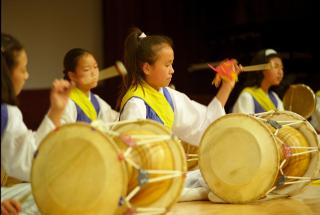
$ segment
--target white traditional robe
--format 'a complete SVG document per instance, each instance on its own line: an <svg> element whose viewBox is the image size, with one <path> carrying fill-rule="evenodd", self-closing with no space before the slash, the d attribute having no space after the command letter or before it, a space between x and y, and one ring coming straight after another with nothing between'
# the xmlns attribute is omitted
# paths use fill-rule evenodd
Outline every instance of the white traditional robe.
<svg viewBox="0 0 320 215"><path fill-rule="evenodd" d="M119 113L111 108L112 107L108 104L96 94L93 94L96 98L100 106L100 111L97 116L97 119L101 120L105 122L114 122L119 120ZM62 124L77 122L77 110L75 102L73 101L69 98L69 100L64 113L61 120Z"/></svg>
<svg viewBox="0 0 320 215"><path fill-rule="evenodd" d="M1 187L1 201L3 201L9 199L13 199L17 201L21 202L21 206L22 210L19 214L20 215L40 215L40 213L34 200L31 189L31 184L29 183L22 183L9 187Z"/></svg>
<svg viewBox="0 0 320 215"><path fill-rule="evenodd" d="M235 113L241 113L254 114L255 112L255 106L253 97L250 93L246 92L242 92L239 96L235 104L234 104L232 112ZM282 111L284 110L283 104L281 100L277 94L273 92L272 92L277 101L277 110Z"/></svg>
<svg viewBox="0 0 320 215"><path fill-rule="evenodd" d="M37 149L42 139L51 131L56 127L51 120L46 116L44 118L37 131L35 132L27 128L23 121L22 113L17 106L7 105L8 113L8 120L7 125L1 138L1 164L5 170L8 176L16 178L25 181L29 181L32 162L33 157L34 153Z"/></svg>
<svg viewBox="0 0 320 215"><path fill-rule="evenodd" d="M208 106L203 105L197 102L192 100L186 95L168 87L168 90L172 99L173 104L174 108L174 121L172 129L173 134L174 134L182 140L193 145L199 145L202 135L206 129L213 121L222 116L225 115L225 111L223 107L219 101L215 98L210 102ZM120 116L120 120L142 119L146 119L146 106L143 100L139 98L132 97L124 106ZM162 89L159 90L163 93Z"/></svg>

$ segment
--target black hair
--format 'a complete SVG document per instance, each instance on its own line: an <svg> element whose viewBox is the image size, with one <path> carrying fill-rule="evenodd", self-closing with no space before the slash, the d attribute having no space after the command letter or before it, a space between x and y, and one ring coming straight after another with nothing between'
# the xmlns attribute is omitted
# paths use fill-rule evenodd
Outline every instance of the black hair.
<svg viewBox="0 0 320 215"><path fill-rule="evenodd" d="M64 79L71 81L68 75L68 73L69 71L74 72L81 57L85 56L83 55L91 54L92 56L92 53L87 50L80 48L74 48L70 50L65 54L63 62L64 70L63 69Z"/></svg>
<svg viewBox="0 0 320 215"><path fill-rule="evenodd" d="M4 103L12 105L17 105L17 99L15 93L15 92L11 78L11 72L10 72L5 59L4 54L1 50L1 104Z"/></svg>
<svg viewBox="0 0 320 215"><path fill-rule="evenodd" d="M25 48L22 45L17 39L10 35L5 33L2 33L1 36L1 51L3 54L9 71L12 71L17 64L16 57L17 59L17 55Z"/></svg>

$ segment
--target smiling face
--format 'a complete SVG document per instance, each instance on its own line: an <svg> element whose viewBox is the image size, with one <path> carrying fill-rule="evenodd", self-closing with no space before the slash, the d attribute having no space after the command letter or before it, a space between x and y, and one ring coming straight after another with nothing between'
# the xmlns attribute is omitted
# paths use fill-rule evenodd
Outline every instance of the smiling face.
<svg viewBox="0 0 320 215"><path fill-rule="evenodd" d="M84 92L87 92L96 87L98 82L99 76L99 70L98 65L95 59L91 54L87 53L78 59L77 66L76 65L75 71L69 71L68 73L69 77L75 84L78 88Z"/></svg>
<svg viewBox="0 0 320 215"><path fill-rule="evenodd" d="M16 60L15 58L16 65L13 67L12 72L12 81L13 85L16 95L19 95L25 84L25 81L29 78L29 74L27 69L28 59L25 50L22 50L16 53Z"/></svg>
<svg viewBox="0 0 320 215"><path fill-rule="evenodd" d="M158 91L161 87L165 87L169 85L171 81L174 71L173 67L174 55L173 49L167 44L161 44L159 49L157 53L155 62L151 65L147 62L143 64L143 71L145 75L145 81L152 87Z"/></svg>
<svg viewBox="0 0 320 215"><path fill-rule="evenodd" d="M263 72L264 76L264 80L263 81L267 83L271 86L275 86L279 85L282 80L283 76L283 66L282 61L279 57L275 57L271 59L270 58L270 63L272 68L270 70L266 70Z"/></svg>

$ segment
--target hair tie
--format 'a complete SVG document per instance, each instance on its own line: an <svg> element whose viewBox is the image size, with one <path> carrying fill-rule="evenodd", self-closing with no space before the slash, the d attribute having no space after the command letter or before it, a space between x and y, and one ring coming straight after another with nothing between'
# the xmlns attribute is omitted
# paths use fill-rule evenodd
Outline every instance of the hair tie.
<svg viewBox="0 0 320 215"><path fill-rule="evenodd" d="M142 39L146 37L146 35L143 31L139 36L140 39Z"/></svg>

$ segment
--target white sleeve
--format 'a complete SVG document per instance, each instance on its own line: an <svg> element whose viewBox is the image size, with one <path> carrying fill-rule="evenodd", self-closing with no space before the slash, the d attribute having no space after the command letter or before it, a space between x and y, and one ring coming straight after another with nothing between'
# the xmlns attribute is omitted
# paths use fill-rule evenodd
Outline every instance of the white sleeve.
<svg viewBox="0 0 320 215"><path fill-rule="evenodd" d="M45 137L50 131L54 129L54 125L48 117L46 116L42 122L37 132L32 131L27 129L26 125L24 124L21 111L15 106L8 105L8 122L5 131L1 140L1 163L8 175L24 181L29 181L31 167L32 163L33 155L43 137Z"/></svg>
<svg viewBox="0 0 320 215"><path fill-rule="evenodd" d="M125 120L142 119L146 119L146 108L145 104L143 100L135 97L133 97L129 99L123 108L120 114L120 120Z"/></svg>
<svg viewBox="0 0 320 215"><path fill-rule="evenodd" d="M40 125L35 133L35 135L37 146L41 142L43 138L47 136L48 133L55 129L56 126L54 124L46 114Z"/></svg>
<svg viewBox="0 0 320 215"><path fill-rule="evenodd" d="M241 113L254 114L255 112L254 107L254 103L253 98L250 93L246 92L244 92L240 94L233 108L232 112L237 113Z"/></svg>
<svg viewBox="0 0 320 215"><path fill-rule="evenodd" d="M282 111L284 110L283 102L282 101L279 97L275 92L272 92L277 101L277 110Z"/></svg>
<svg viewBox="0 0 320 215"><path fill-rule="evenodd" d="M100 106L100 112L97 118L103 120L105 122L114 122L119 120L119 113L111 108L112 107L97 95L94 95L97 99Z"/></svg>
<svg viewBox="0 0 320 215"><path fill-rule="evenodd" d="M173 133L178 136L182 140L194 145L198 145L202 136L204 132L211 123L218 118L225 115L225 111L219 100L215 98L210 102L208 106L203 105L195 101L191 100L188 96L173 89L167 88L169 90L174 106L174 112L175 118L173 128Z"/></svg>
<svg viewBox="0 0 320 215"><path fill-rule="evenodd" d="M77 118L77 109L75 104L69 97L67 105L63 114L61 118L61 124L71 123L76 122Z"/></svg>

